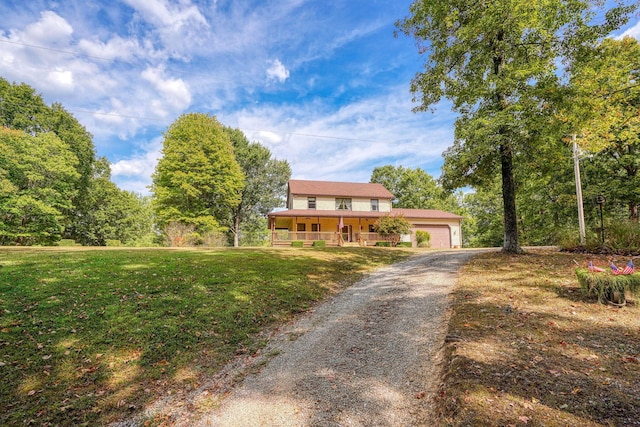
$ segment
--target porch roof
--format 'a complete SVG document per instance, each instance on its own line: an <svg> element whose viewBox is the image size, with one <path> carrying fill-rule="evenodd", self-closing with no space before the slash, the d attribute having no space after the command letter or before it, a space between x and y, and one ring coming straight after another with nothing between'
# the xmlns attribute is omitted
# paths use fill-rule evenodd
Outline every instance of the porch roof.
<svg viewBox="0 0 640 427"><path fill-rule="evenodd" d="M296 209L269 213L269 217L304 217L337 218L341 217L346 218L377 218L382 217L388 214L392 216L402 215L409 220L412 219L447 219L462 220L462 216L439 210L423 209L392 209L391 213L375 211L319 210Z"/></svg>

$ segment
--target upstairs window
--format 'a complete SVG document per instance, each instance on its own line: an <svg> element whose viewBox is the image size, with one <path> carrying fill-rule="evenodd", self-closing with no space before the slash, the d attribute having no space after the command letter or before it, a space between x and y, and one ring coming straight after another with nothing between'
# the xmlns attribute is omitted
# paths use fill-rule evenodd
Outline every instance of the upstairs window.
<svg viewBox="0 0 640 427"><path fill-rule="evenodd" d="M349 198L336 198L336 210L352 210L352 200Z"/></svg>
<svg viewBox="0 0 640 427"><path fill-rule="evenodd" d="M371 199L371 211L379 211L379 200L377 199Z"/></svg>
<svg viewBox="0 0 640 427"><path fill-rule="evenodd" d="M307 200L308 209L316 209L316 197L308 197Z"/></svg>

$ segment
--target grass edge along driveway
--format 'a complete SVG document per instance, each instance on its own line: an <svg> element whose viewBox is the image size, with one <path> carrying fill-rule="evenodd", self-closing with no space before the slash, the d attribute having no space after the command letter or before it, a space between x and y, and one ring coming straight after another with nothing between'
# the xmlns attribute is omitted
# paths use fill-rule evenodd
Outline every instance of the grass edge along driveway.
<svg viewBox="0 0 640 427"><path fill-rule="evenodd" d="M235 355L254 351L262 346L258 332L266 327L282 322L359 279L366 271L410 257L411 251L374 248L324 249L241 249L197 250L76 248L0 248L0 407L0 425L88 425L105 424L131 415L164 394L197 387L202 378L214 373Z"/></svg>
<svg viewBox="0 0 640 427"><path fill-rule="evenodd" d="M436 402L441 426L640 426L640 302L637 296L621 308L599 303L582 295L574 270L578 265L585 268L590 260L607 269L610 262L624 266L630 257L616 256L593 256L535 249L524 255L507 256L499 253L488 253L477 256L461 270L454 292L443 369L443 378Z"/></svg>

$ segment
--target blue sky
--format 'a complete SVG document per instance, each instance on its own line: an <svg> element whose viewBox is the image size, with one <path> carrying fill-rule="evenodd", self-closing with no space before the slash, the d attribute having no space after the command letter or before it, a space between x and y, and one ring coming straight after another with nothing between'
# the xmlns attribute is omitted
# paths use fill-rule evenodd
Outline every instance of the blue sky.
<svg viewBox="0 0 640 427"><path fill-rule="evenodd" d="M453 142L453 116L445 103L434 113L413 113L409 82L423 63L411 38L393 36L395 21L407 16L410 0L104 0L1 0L0 5L0 75L10 81L27 83L41 93L47 103L60 102L93 134L98 155L107 157L112 164L112 178L121 188L145 194L162 147L162 132L183 112L202 112L216 115L220 123L241 129L249 139L266 145L276 158L289 160L294 178L367 182L375 166L391 165L422 168L434 176L439 177L443 151ZM620 32L640 38L640 25L637 17Z"/></svg>

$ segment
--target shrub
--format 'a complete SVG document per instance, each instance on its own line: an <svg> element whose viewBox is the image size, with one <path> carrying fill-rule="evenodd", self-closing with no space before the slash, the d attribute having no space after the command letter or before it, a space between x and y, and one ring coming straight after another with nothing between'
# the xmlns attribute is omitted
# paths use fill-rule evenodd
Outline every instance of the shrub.
<svg viewBox="0 0 640 427"><path fill-rule="evenodd" d="M106 246L111 247L117 247L122 246L122 244L120 240L114 239L107 239L106 242Z"/></svg>
<svg viewBox="0 0 640 427"><path fill-rule="evenodd" d="M76 242L72 239L62 239L58 242L58 246L75 246L76 244Z"/></svg>
<svg viewBox="0 0 640 427"><path fill-rule="evenodd" d="M625 301L625 294L628 292L640 297L640 273L628 275L614 275L608 272L592 273L583 268L577 268L576 273L582 290L584 294L590 297L596 297L600 303L611 302L622 305Z"/></svg>
<svg viewBox="0 0 640 427"><path fill-rule="evenodd" d="M410 242L400 242L395 246L398 247L407 247L411 248L412 247L412 243Z"/></svg>
<svg viewBox="0 0 640 427"><path fill-rule="evenodd" d="M227 237L224 233L216 231L209 231L202 234L199 239L199 245L206 247L223 247L228 245L228 241Z"/></svg>
<svg viewBox="0 0 640 427"><path fill-rule="evenodd" d="M375 243L375 246L382 247L391 247L391 242L387 241L379 241Z"/></svg>
<svg viewBox="0 0 640 427"><path fill-rule="evenodd" d="M416 238L417 246L420 247L430 247L430 233L427 231L421 230L417 230L416 233Z"/></svg>
<svg viewBox="0 0 640 427"><path fill-rule="evenodd" d="M185 224L177 222L171 222L164 227L164 240L165 246L174 247L180 247L193 246L192 240L192 236L195 230L195 226L191 224Z"/></svg>
<svg viewBox="0 0 640 427"><path fill-rule="evenodd" d="M303 247L304 244L303 241L292 241L291 244L292 247Z"/></svg>
<svg viewBox="0 0 640 427"><path fill-rule="evenodd" d="M312 246L315 247L325 247L326 245L326 241L322 240L315 240L317 241L313 241Z"/></svg>
<svg viewBox="0 0 640 427"><path fill-rule="evenodd" d="M640 249L640 223L633 221L627 220L613 222L605 228L606 238L606 243L615 253L637 253Z"/></svg>
<svg viewBox="0 0 640 427"><path fill-rule="evenodd" d="M390 241L391 245L395 247L398 243L400 241L401 235L410 233L411 225L403 215L391 216L387 214L377 220L374 227L377 233Z"/></svg>

